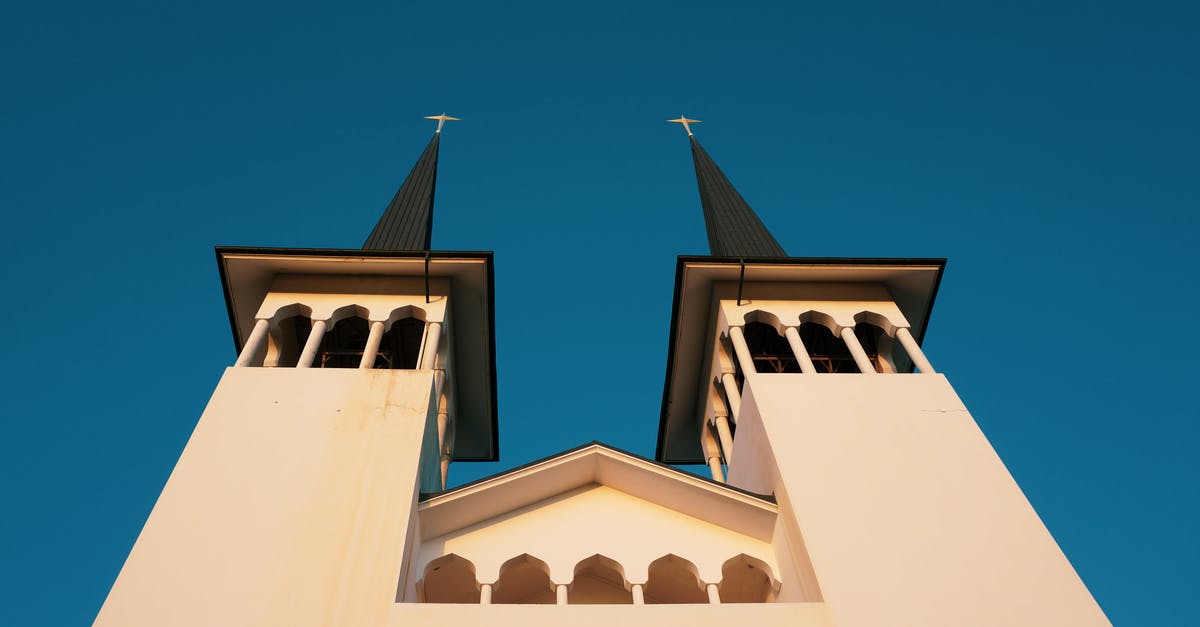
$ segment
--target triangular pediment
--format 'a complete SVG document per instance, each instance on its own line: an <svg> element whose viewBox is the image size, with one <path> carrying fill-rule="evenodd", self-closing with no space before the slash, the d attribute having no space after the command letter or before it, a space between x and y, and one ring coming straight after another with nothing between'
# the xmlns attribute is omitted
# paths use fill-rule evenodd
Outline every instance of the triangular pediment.
<svg viewBox="0 0 1200 627"><path fill-rule="evenodd" d="M425 498L419 507L422 536L428 538L440 536L535 506L546 506L567 495L597 488L604 488L739 534L765 541L770 539L774 527L777 509L770 497L752 494L675 469L599 443L594 443L470 484Z"/></svg>

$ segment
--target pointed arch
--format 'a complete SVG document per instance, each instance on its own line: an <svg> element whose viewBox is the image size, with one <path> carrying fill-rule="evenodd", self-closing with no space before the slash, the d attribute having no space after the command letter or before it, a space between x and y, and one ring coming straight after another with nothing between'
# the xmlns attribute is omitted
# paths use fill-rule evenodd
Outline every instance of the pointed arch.
<svg viewBox="0 0 1200 627"><path fill-rule="evenodd" d="M331 328L338 322L344 319L356 317L366 320L370 320L370 313L367 308L357 304L350 304L335 309L330 315L327 321L327 325Z"/></svg>
<svg viewBox="0 0 1200 627"><path fill-rule="evenodd" d="M885 316L874 311L864 310L854 315L853 318L857 324L866 323L876 326L889 336L894 337L897 327Z"/></svg>
<svg viewBox="0 0 1200 627"><path fill-rule="evenodd" d="M496 604L556 604L555 589L549 575L549 567L545 562L528 554L523 554L507 561L500 567L498 578L493 590L492 602Z"/></svg>
<svg viewBox="0 0 1200 627"><path fill-rule="evenodd" d="M761 310L755 310L745 314L743 317L745 323L755 322L764 324L773 328L778 334L783 335L785 327L780 320L775 314Z"/></svg>
<svg viewBox="0 0 1200 627"><path fill-rule="evenodd" d="M668 554L650 563L648 570L648 577L644 594L646 604L697 603L707 603L708 599L705 585L700 578L697 567L688 560L672 554Z"/></svg>
<svg viewBox="0 0 1200 627"><path fill-rule="evenodd" d="M321 343L317 366L325 368L357 368L366 346L370 330L369 312L365 307L352 303L334 310L327 322L328 328Z"/></svg>
<svg viewBox="0 0 1200 627"><path fill-rule="evenodd" d="M281 306L275 311L271 317L273 319L280 319L300 315L311 318L312 312L311 307L302 303L297 302Z"/></svg>
<svg viewBox="0 0 1200 627"><path fill-rule="evenodd" d="M742 553L724 562L722 566L722 580L718 587L719 595L722 603L756 603L772 601L779 587L778 581L773 577L770 567L761 560Z"/></svg>
<svg viewBox="0 0 1200 627"><path fill-rule="evenodd" d="M811 323L825 327L830 333L836 336L840 332L841 327L833 317L827 313L815 310L809 310L799 314L798 319L801 324Z"/></svg>
<svg viewBox="0 0 1200 627"><path fill-rule="evenodd" d="M895 339L897 328L886 316L872 311L863 311L853 316L856 322L855 333L868 356L876 367L876 371L882 373L908 372L913 367L910 359L899 342Z"/></svg>
<svg viewBox="0 0 1200 627"><path fill-rule="evenodd" d="M296 367L301 352L312 327L312 310L310 306L298 302L282 306L276 309L270 320L268 332L268 343L266 355L262 364L266 367Z"/></svg>
<svg viewBox="0 0 1200 627"><path fill-rule="evenodd" d="M392 310L385 320L385 330L389 329L396 321L409 318L419 320L423 322L427 321L427 313L423 308L413 305L406 305Z"/></svg>
<svg viewBox="0 0 1200 627"><path fill-rule="evenodd" d="M422 578L417 584L418 598L427 603L480 603L480 587L476 577L474 564L458 555L451 553L431 561L424 569Z"/></svg>
<svg viewBox="0 0 1200 627"><path fill-rule="evenodd" d="M631 586L625 577L623 568L618 562L600 554L596 554L581 561L575 566L573 579L568 588L570 604L633 604Z"/></svg>

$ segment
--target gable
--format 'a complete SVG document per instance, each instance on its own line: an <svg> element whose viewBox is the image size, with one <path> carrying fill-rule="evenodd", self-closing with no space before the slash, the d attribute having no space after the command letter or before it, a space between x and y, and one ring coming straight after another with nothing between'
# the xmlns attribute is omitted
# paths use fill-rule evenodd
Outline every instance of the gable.
<svg viewBox="0 0 1200 627"><path fill-rule="evenodd" d="M423 573L427 563L453 553L471 562L479 582L496 581L504 563L518 556L529 555L546 563L553 581L572 581L576 565L597 554L618 562L629 582L644 582L650 562L669 554L679 556L695 565L699 576L706 581L720 581L723 563L742 554L761 560L777 572L773 549L768 538L760 539L661 505L609 486L593 482L434 537L422 537L413 573Z"/></svg>

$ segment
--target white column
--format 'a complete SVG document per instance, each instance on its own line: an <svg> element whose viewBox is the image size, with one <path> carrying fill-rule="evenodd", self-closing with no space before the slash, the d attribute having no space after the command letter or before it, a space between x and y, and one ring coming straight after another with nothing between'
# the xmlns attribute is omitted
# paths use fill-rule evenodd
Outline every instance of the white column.
<svg viewBox="0 0 1200 627"><path fill-rule="evenodd" d="M492 584L481 584L480 589L480 604L492 604Z"/></svg>
<svg viewBox="0 0 1200 627"><path fill-rule="evenodd" d="M734 326L729 328L729 335L734 348L735 354L743 372L744 377L748 378L757 371L745 340L742 327L738 326Z"/></svg>
<svg viewBox="0 0 1200 627"><path fill-rule="evenodd" d="M708 598L710 604L720 604L721 602L719 595L718 585L709 583L706 587Z"/></svg>
<svg viewBox="0 0 1200 627"><path fill-rule="evenodd" d="M636 605L645 605L643 584L632 584L631 589L633 604Z"/></svg>
<svg viewBox="0 0 1200 627"><path fill-rule="evenodd" d="M559 605L568 605L568 591L567 586L559 583L556 587L556 603Z"/></svg>
<svg viewBox="0 0 1200 627"><path fill-rule="evenodd" d="M375 321L371 323L369 334L359 366L360 369L373 369L384 332L384 323L381 321Z"/></svg>
<svg viewBox="0 0 1200 627"><path fill-rule="evenodd" d="M313 321L311 330L297 364L296 368L308 368L312 367L318 349L326 331L326 322L322 320Z"/></svg>
<svg viewBox="0 0 1200 627"><path fill-rule="evenodd" d="M936 372L928 360L914 338L911 334L908 328L902 327L897 329L896 336L920 373L931 374Z"/></svg>
<svg viewBox="0 0 1200 627"><path fill-rule="evenodd" d="M711 473L713 480L720 483L724 483L725 479L721 465L720 450L711 430L707 424L701 423L700 428L702 449Z"/></svg>
<svg viewBox="0 0 1200 627"><path fill-rule="evenodd" d="M730 406L729 409L733 417L735 424L737 421L737 417L740 413L740 393L738 389L735 376L731 373L722 373L722 383Z"/></svg>
<svg viewBox="0 0 1200 627"><path fill-rule="evenodd" d="M450 455L442 454L440 461L441 488L443 491L446 489L448 477L448 470L451 460Z"/></svg>
<svg viewBox="0 0 1200 627"><path fill-rule="evenodd" d="M733 438L726 416L721 415L717 415L714 420L725 461L727 465L732 464Z"/></svg>
<svg viewBox="0 0 1200 627"><path fill-rule="evenodd" d="M854 332L853 328L847 327L842 329L841 336L861 372L865 374L875 374L876 370L870 360Z"/></svg>
<svg viewBox="0 0 1200 627"><path fill-rule="evenodd" d="M239 356L235 364L236 367L243 367L248 366L250 362L254 357L261 347L262 343L266 337L269 329L269 320L265 319L258 319Z"/></svg>
<svg viewBox="0 0 1200 627"><path fill-rule="evenodd" d="M799 336L797 328L788 326L785 330L785 335L790 347L793 352L802 372L810 374L816 373L816 369L811 359L806 347Z"/></svg>
<svg viewBox="0 0 1200 627"><path fill-rule="evenodd" d="M436 322L429 322L427 325L427 330L422 362L419 368L427 370L435 367L439 346L441 331L441 324Z"/></svg>
<svg viewBox="0 0 1200 627"><path fill-rule="evenodd" d="M450 456L448 452L448 443L447 439L449 423L449 416L447 410L447 404L445 396L441 395L440 397L437 416L438 440L439 453L440 457L441 485L443 491L446 486Z"/></svg>

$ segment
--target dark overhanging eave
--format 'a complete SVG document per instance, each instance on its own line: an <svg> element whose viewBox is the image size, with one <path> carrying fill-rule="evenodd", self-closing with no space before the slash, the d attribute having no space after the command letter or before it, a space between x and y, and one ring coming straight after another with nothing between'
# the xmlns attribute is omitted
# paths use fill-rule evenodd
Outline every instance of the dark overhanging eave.
<svg viewBox="0 0 1200 627"><path fill-rule="evenodd" d="M672 464L703 464L704 460L665 461L665 448L675 356L677 348L677 340L684 272L688 263L704 263L737 266L744 264L748 267L755 265L838 266L864 266L881 265L904 266L936 266L937 269L919 331L915 336L918 345L922 345L947 262L947 258L873 258L851 257L739 257L703 255L679 255L677 260L668 339L668 351L655 456L657 462Z"/></svg>

